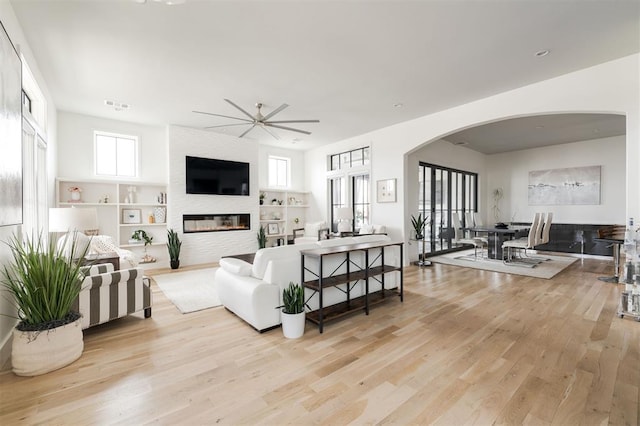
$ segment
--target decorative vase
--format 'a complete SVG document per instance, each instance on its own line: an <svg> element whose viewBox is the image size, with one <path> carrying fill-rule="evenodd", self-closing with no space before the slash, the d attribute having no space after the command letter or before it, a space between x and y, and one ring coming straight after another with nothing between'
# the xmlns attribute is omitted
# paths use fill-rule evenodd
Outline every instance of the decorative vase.
<svg viewBox="0 0 640 426"><path fill-rule="evenodd" d="M71 199L71 201L77 202L81 200L81 195L80 191L73 191L70 193Z"/></svg>
<svg viewBox="0 0 640 426"><path fill-rule="evenodd" d="M296 314L288 314L281 311L282 327L284 337L293 339L300 338L304 334L305 324L305 312L300 313Z"/></svg>
<svg viewBox="0 0 640 426"><path fill-rule="evenodd" d="M165 223L166 217L166 208L164 207L156 207L154 210L154 214L155 222L158 223Z"/></svg>
<svg viewBox="0 0 640 426"><path fill-rule="evenodd" d="M80 319L70 323L53 329L41 331L21 331L14 329L13 333L12 352L11 356L13 371L18 376L37 376L61 368L75 361L81 356L84 345Z"/></svg>
<svg viewBox="0 0 640 426"><path fill-rule="evenodd" d="M171 269L177 269L179 268L180 262L179 260L172 260L171 259L170 264Z"/></svg>

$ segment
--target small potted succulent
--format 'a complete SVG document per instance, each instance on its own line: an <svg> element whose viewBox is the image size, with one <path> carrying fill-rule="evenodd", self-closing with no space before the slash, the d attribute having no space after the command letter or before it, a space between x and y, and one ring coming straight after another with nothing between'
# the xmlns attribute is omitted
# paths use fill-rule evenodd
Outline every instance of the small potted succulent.
<svg viewBox="0 0 640 426"><path fill-rule="evenodd" d="M290 282L288 287L283 289L283 305L278 308L281 308L282 329L285 337L294 339L300 337L304 334L305 322L304 297L304 288L297 284Z"/></svg>
<svg viewBox="0 0 640 426"><path fill-rule="evenodd" d="M414 229L416 238L416 240L422 240L424 236L424 229L427 221L427 217L423 218L421 214L420 214L416 217L412 215L411 218L412 225Z"/></svg>
<svg viewBox="0 0 640 426"><path fill-rule="evenodd" d="M171 269L178 269L180 264L179 258L182 244L176 231L170 228L167 232L167 246L169 254L170 260L170 265Z"/></svg>
<svg viewBox="0 0 640 426"><path fill-rule="evenodd" d="M260 226L260 228L257 233L257 238L259 245L259 249L265 248L266 246L266 242L267 240L265 230L263 226Z"/></svg>

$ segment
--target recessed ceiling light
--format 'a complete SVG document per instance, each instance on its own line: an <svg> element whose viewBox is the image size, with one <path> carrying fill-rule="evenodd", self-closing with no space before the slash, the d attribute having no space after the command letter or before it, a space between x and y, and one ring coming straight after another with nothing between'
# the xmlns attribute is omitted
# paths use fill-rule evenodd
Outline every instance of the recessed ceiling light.
<svg viewBox="0 0 640 426"><path fill-rule="evenodd" d="M459 146L469 145L468 144L468 142L466 141L456 141L452 144Z"/></svg>
<svg viewBox="0 0 640 426"><path fill-rule="evenodd" d="M401 103L395 103L392 105L396 108L400 108L403 107L403 104Z"/></svg>
<svg viewBox="0 0 640 426"><path fill-rule="evenodd" d="M538 57L542 57L547 56L550 52L550 50L546 49L545 50L541 50L535 53L535 56Z"/></svg>
<svg viewBox="0 0 640 426"><path fill-rule="evenodd" d="M542 125L536 125L535 128L538 129L542 129L545 127Z"/></svg>
<svg viewBox="0 0 640 426"><path fill-rule="evenodd" d="M131 107L130 104L118 102L111 100L104 100L104 104L109 107L113 107L115 111L118 111L127 110Z"/></svg>

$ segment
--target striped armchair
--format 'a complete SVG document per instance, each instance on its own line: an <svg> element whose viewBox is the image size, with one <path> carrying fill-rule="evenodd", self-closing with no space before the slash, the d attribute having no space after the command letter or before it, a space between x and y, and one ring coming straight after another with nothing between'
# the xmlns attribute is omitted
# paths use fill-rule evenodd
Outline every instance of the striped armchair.
<svg viewBox="0 0 640 426"><path fill-rule="evenodd" d="M108 263L86 266L81 269L85 276L83 280L80 293L72 309L82 314L81 324L83 329L134 313L144 310L144 318L151 317L152 298L148 280L143 274L143 268L134 268L115 271L113 265Z"/></svg>

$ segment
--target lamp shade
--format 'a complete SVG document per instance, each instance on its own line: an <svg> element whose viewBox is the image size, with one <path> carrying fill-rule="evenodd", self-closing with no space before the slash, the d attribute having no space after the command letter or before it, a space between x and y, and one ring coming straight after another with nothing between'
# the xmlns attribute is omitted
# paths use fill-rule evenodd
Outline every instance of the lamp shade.
<svg viewBox="0 0 640 426"><path fill-rule="evenodd" d="M49 232L68 232L77 230L82 231L97 228L98 224L97 215L97 210L94 208L82 208L73 207L69 208L49 208Z"/></svg>
<svg viewBox="0 0 640 426"><path fill-rule="evenodd" d="M353 213L351 208L347 207L343 207L341 208L337 208L336 211L336 220L339 221L348 220L352 220L353 218Z"/></svg>

